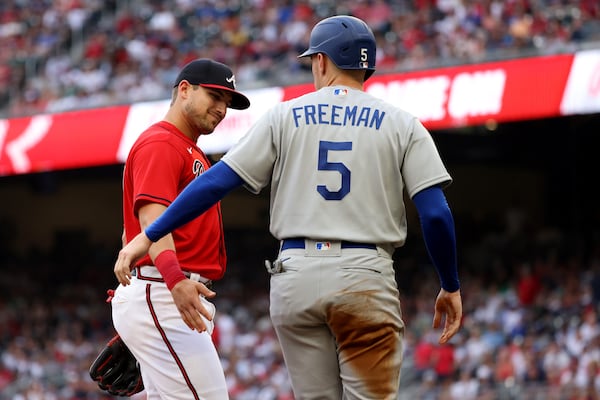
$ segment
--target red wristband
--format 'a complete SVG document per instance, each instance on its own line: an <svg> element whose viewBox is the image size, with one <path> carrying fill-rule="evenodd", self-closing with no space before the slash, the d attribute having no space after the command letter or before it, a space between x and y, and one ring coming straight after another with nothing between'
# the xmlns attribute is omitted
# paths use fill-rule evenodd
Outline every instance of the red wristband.
<svg viewBox="0 0 600 400"><path fill-rule="evenodd" d="M170 290L179 282L186 278L182 271L177 258L175 251L171 250L165 250L158 255L155 259L154 264L161 274L167 286Z"/></svg>

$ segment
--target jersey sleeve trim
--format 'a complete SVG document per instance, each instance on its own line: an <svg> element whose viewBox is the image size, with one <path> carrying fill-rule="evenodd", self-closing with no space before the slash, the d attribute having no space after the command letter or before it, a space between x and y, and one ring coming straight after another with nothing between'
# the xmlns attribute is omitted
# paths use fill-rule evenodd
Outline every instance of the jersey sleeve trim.
<svg viewBox="0 0 600 400"><path fill-rule="evenodd" d="M239 165L234 161L225 157L220 161L222 161L238 175L244 182L243 186L249 191L254 194L260 193L262 187L247 174L243 171Z"/></svg>
<svg viewBox="0 0 600 400"><path fill-rule="evenodd" d="M419 185L413 188L408 194L411 199L418 193L425 189L438 185L443 189L447 187L452 183L452 179L450 175L444 173L444 175L433 178L423 182Z"/></svg>

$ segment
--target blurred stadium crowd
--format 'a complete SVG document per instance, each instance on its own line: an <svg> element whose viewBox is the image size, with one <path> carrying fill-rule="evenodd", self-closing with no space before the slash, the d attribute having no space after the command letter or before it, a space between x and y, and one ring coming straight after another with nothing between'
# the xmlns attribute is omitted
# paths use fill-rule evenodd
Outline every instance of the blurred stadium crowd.
<svg viewBox="0 0 600 400"><path fill-rule="evenodd" d="M178 68L191 59L200 56L213 58L233 66L240 89L313 81L309 70L298 63L297 55L307 47L310 29L320 19L337 13L350 13L367 21L373 29L378 43L378 72L420 69L443 65L480 62L486 60L569 52L600 40L600 3L596 0L414 0L410 1L372 0L341 1L327 0L225 0L3 0L0 4L0 117L5 118L74 109L170 98L171 86Z"/></svg>
<svg viewBox="0 0 600 400"><path fill-rule="evenodd" d="M297 62L296 55L307 46L309 30L318 19L337 13L352 13L370 22L379 43L378 71L399 71L569 51L596 45L600 42L600 3L596 0L438 0L390 1L380 0L228 1L206 0L3 0L0 4L0 118L168 98L174 76L182 64L195 56L212 57L234 67L240 89L311 81L309 71ZM407 246L396 252L396 267L407 326L402 399L442 400L503 399L600 400L600 232L582 237L558 228L529 224L520 213L476 221L473 216L458 216L457 223L465 318L463 332L448 345L439 347L431 327L433 300L437 292L433 268L428 264L420 236L411 232ZM49 254L32 249L24 256L12 252L10 223L2 221L0 231L0 400L53 400L108 399L89 378L87 370L98 350L113 334L109 306L104 303L104 291L114 285L112 269L117 246L60 242ZM289 400L293 398L278 344L268 318L268 278L261 261L276 254L276 244L267 235L228 232L230 264L225 280L217 283L217 342L234 400Z"/></svg>

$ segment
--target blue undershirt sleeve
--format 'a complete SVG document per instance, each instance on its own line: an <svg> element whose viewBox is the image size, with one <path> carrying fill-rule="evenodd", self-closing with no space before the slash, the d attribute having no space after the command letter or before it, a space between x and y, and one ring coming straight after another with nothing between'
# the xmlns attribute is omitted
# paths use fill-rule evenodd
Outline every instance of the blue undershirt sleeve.
<svg viewBox="0 0 600 400"><path fill-rule="evenodd" d="M441 287L448 292L454 292L460 288L457 267L457 259L455 229L453 217L442 189L438 186L434 186L429 188L425 189L413 196L413 200L418 212L425 244L430 258L438 273L441 283Z"/></svg>
<svg viewBox="0 0 600 400"><path fill-rule="evenodd" d="M243 179L229 167L226 163L219 161L206 171L188 184L184 189L161 215L150 225L145 230L145 234L151 241L155 242L169 233L200 215L214 205L232 190L240 186L244 183Z"/></svg>

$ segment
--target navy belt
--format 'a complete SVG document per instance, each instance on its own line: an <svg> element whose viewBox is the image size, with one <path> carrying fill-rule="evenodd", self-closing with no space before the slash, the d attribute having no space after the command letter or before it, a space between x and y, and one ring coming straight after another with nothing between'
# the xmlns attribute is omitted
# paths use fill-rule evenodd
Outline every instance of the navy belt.
<svg viewBox="0 0 600 400"><path fill-rule="evenodd" d="M305 238L291 238L282 240L281 250L292 249L305 249ZM345 241L341 241L341 249L359 248L375 250L378 249L376 245L369 243L364 243ZM322 242L327 242L326 240L322 240Z"/></svg>

